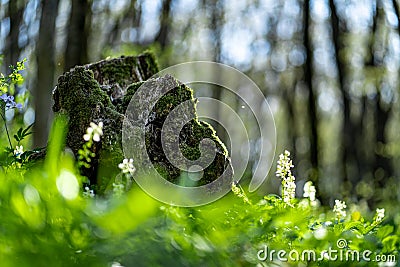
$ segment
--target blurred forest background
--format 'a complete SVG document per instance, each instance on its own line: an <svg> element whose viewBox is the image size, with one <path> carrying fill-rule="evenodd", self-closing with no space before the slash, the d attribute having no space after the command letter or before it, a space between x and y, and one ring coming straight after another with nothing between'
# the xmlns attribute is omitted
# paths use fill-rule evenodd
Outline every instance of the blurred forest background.
<svg viewBox="0 0 400 267"><path fill-rule="evenodd" d="M316 182L321 199L326 203L339 196L368 200L370 204L384 199L389 201L400 200L400 163L399 71L400 67L399 0L317 0L311 1L289 0L250 0L236 1L196 0L41 0L0 0L0 54L4 55L0 72L7 73L9 66L27 57L26 84L16 89L15 96L27 102L21 113L9 111L6 118L30 124L35 121L34 147L45 146L52 117L51 107L52 103L51 94L58 76L73 66L103 59L109 56L133 55L150 48L157 54L161 69L177 63L196 60L210 60L228 64L247 74L261 88L272 109L277 125L277 154L287 149L293 153L297 179L301 182L311 179ZM273 191L279 184L278 179L270 179L263 191ZM223 100L225 94L215 91L212 96Z"/></svg>

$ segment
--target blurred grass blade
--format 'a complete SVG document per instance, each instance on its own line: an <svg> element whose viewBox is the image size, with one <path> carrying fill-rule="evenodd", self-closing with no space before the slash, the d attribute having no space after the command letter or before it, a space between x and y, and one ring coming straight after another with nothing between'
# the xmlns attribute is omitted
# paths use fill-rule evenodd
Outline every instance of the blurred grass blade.
<svg viewBox="0 0 400 267"><path fill-rule="evenodd" d="M52 126L50 133L45 162L45 169L53 176L57 172L58 168L59 161L60 155L64 148L67 131L67 127L68 123L66 115L57 115L54 120Z"/></svg>

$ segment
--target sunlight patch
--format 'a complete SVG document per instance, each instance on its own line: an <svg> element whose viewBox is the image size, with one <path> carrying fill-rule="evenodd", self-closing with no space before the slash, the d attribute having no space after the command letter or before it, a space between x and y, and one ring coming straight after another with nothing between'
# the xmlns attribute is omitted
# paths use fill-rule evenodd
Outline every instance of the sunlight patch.
<svg viewBox="0 0 400 267"><path fill-rule="evenodd" d="M69 200L73 200L74 199L78 196L79 190L79 185L77 180L74 174L69 171L65 170L61 170L60 174L58 177L56 182L57 188L63 197Z"/></svg>
<svg viewBox="0 0 400 267"><path fill-rule="evenodd" d="M38 192L34 186L28 184L28 185L25 186L23 194L24 194L24 198L27 204L31 206L34 206L39 204L41 200Z"/></svg>

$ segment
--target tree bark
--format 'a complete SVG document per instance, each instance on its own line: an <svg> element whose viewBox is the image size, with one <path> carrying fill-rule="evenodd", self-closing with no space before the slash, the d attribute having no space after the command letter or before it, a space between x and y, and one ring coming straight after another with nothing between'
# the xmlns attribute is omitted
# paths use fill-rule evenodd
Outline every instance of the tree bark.
<svg viewBox="0 0 400 267"><path fill-rule="evenodd" d="M8 14L10 22L10 30L8 36L6 37L5 56L5 64L7 69L6 72L10 72L9 65L15 65L18 60L19 60L19 56L21 51L21 47L19 47L18 39L19 37L19 30L23 20L23 14L25 6L25 1L17 0L13 0L8 2Z"/></svg>
<svg viewBox="0 0 400 267"><path fill-rule="evenodd" d="M67 45L65 53L65 59L64 70L67 71L74 66L83 64L88 63L88 38L90 30L91 24L91 0L72 0L72 4L69 22L67 42Z"/></svg>
<svg viewBox="0 0 400 267"><path fill-rule="evenodd" d="M375 140L374 153L375 155L373 169L375 187L379 188L383 187L387 178L393 175L393 170L390 159L380 151L379 147L387 145L386 131L387 125L393 105L393 102L385 103L382 99L381 87L383 82L384 77L377 76L375 83L375 87L377 88L377 96L373 99L375 108L375 123L376 127L375 132ZM374 41L377 42L376 38L377 34L376 33L381 27L385 27L385 14L384 5L381 0L377 0L376 26L374 30ZM384 56L377 58L375 56L375 51L371 51L373 58L373 67L379 72L385 68L384 63ZM384 44L387 40L381 40ZM374 46L370 47L373 49Z"/></svg>
<svg viewBox="0 0 400 267"><path fill-rule="evenodd" d="M46 145L47 141L49 127L49 123L51 111L51 92L54 86L54 81L55 63L54 59L55 49L54 39L55 33L55 23L58 11L59 0L41 0L42 14L40 20L39 38L36 50L37 70L37 78L34 90L35 115L34 136L33 140L35 147L41 147Z"/></svg>
<svg viewBox="0 0 400 267"><path fill-rule="evenodd" d="M166 48L169 43L169 33L171 25L171 17L170 19L171 6L172 0L164 0L162 6L160 17L160 27L157 35L155 39L155 41L159 43L162 51Z"/></svg>
<svg viewBox="0 0 400 267"><path fill-rule="evenodd" d="M376 106L375 119L376 123L375 146L375 156L373 169L374 175L374 184L376 188L383 188L388 177L393 176L393 171L390 159L380 151L379 147L387 145L387 139L385 133L386 127L392 107L392 105L386 108L382 105L381 94L379 93L376 98Z"/></svg>
<svg viewBox="0 0 400 267"><path fill-rule="evenodd" d="M309 1L304 1L304 35L303 39L304 45L306 49L306 61L304 67L304 76L305 82L308 88L308 112L310 132L310 156L313 172L310 178L314 183L316 187L318 184L318 171L319 167L318 156L318 121L317 114L316 99L313 87L313 50L311 42L310 27L309 25L310 21L310 10Z"/></svg>
<svg viewBox="0 0 400 267"><path fill-rule="evenodd" d="M329 0L330 9L332 13L331 18L332 38L336 57L336 62L338 73L339 88L342 96L343 114L341 145L342 149L342 173L344 181L350 185L352 185L351 191L355 191L354 179L358 179L359 175L359 170L357 166L355 137L353 136L354 130L354 126L351 117L351 100L347 87L345 77L345 70L347 67L341 54L343 47L342 39L343 31L341 28L346 26L340 25L340 21L337 12L336 7L333 0Z"/></svg>
<svg viewBox="0 0 400 267"><path fill-rule="evenodd" d="M212 56L214 62L221 62L221 49L222 45L221 34L222 23L221 23L223 15L223 4L215 0L210 0L208 1L211 11L211 17L209 25L210 29L211 37L210 35L212 46ZM223 141L226 142L227 138L225 130L219 123L220 119L220 110L215 106L215 123L213 120L212 124L214 128L217 132ZM212 98L214 99L221 100L222 96L223 88L213 84ZM216 79L214 80L218 81L221 76L217 71L214 75Z"/></svg>

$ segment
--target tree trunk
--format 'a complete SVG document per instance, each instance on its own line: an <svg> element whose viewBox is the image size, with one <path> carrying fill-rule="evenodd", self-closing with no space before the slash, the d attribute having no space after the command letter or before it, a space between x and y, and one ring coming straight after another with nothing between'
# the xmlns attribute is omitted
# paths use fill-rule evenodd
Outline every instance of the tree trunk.
<svg viewBox="0 0 400 267"><path fill-rule="evenodd" d="M65 61L64 70L67 71L71 68L75 66L84 64L88 62L88 38L91 25L91 0L72 0L72 6L69 21L68 34L67 41L67 45L65 53Z"/></svg>
<svg viewBox="0 0 400 267"><path fill-rule="evenodd" d="M351 191L354 192L355 188L355 183L354 179L359 179L359 170L357 166L355 137L353 136L354 130L354 126L351 117L351 100L347 87L345 77L346 64L345 64L341 54L343 48L342 37L343 31L341 28L346 26L341 26L335 5L333 0L329 0L330 9L332 13L331 18L332 36L336 58L336 62L338 73L338 78L340 93L341 91L343 109L342 136L341 146L342 150L342 172L343 178L347 185L352 186Z"/></svg>
<svg viewBox="0 0 400 267"><path fill-rule="evenodd" d="M18 60L19 60L19 56L21 51L21 47L19 47L18 39L19 37L19 30L23 20L23 14L25 6L25 1L17 0L13 0L8 2L8 15L10 22L10 30L8 36L6 37L5 56L5 64L7 69L6 71L8 74L11 70L7 68L11 65L15 65Z"/></svg>
<svg viewBox="0 0 400 267"><path fill-rule="evenodd" d="M222 3L215 0L209 0L209 3L211 11L211 17L209 25L210 29L211 36L210 37L212 45L212 56L214 62L221 62L221 46L222 48L221 31L222 23L221 23L223 15L223 8ZM215 106L215 123L213 120L212 124L214 128L217 132L223 141L225 142L227 141L227 137L223 128L219 123L221 114L220 110ZM212 93L212 98L214 99L221 100L222 96L222 93L224 89L216 85L212 85L213 90ZM213 74L215 76L215 80L218 81L221 75L217 72Z"/></svg>
<svg viewBox="0 0 400 267"><path fill-rule="evenodd" d="M108 35L109 35L109 43L111 47L115 47L121 43L121 35L123 30L127 28L132 28L136 30L136 38L135 42L139 42L140 31L139 33L140 27L140 23L142 12L141 2L136 0L132 0L129 7L125 10L121 16L115 23Z"/></svg>
<svg viewBox="0 0 400 267"><path fill-rule="evenodd" d="M304 1L304 25L304 35L303 39L304 45L306 49L306 61L304 67L304 76L305 82L308 88L308 112L310 132L310 155L311 163L313 170L310 178L314 182L315 186L318 186L318 171L319 167L318 158L318 123L317 114L316 99L313 87L313 80L312 82L313 74L313 50L311 42L310 27L309 28L310 18L310 10L309 1Z"/></svg>
<svg viewBox="0 0 400 267"><path fill-rule="evenodd" d="M160 17L160 27L157 36L156 35L155 41L159 43L162 51L166 48L169 43L169 33L171 25L171 17L170 19L171 6L172 0L164 0L162 6Z"/></svg>
<svg viewBox="0 0 400 267"><path fill-rule="evenodd" d="M376 116L375 121L376 123L375 146L374 174L374 184L376 188L383 188L388 177L393 176L393 171L390 159L380 151L379 147L387 145L387 139L385 133L386 127L392 107L392 104L388 108L384 108L382 102L380 93L378 93L376 99Z"/></svg>
<svg viewBox="0 0 400 267"><path fill-rule="evenodd" d="M34 147L46 146L49 127L49 123L51 111L51 92L54 86L54 78L55 64L54 60L55 48L54 40L55 32L55 23L58 11L59 0L41 0L42 13L40 23L39 36L36 53L37 67L37 78L34 90L35 115L34 136Z"/></svg>

